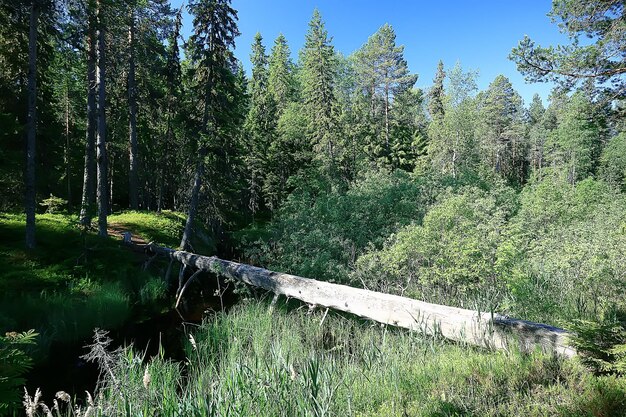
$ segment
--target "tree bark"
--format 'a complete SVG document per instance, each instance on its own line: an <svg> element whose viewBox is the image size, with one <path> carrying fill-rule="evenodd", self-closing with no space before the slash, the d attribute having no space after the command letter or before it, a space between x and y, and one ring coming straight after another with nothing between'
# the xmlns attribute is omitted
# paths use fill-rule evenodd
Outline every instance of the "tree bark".
<svg viewBox="0 0 626 417"><path fill-rule="evenodd" d="M36 106L37 92L37 81L36 77L37 67L37 29L40 10L39 0L32 0L29 27L29 51L28 90L27 137L26 155L25 202L26 221L25 240L27 249L34 249L36 244L35 208L36 204L35 173L36 134L37 112Z"/></svg>
<svg viewBox="0 0 626 417"><path fill-rule="evenodd" d="M138 160L137 127L137 109L136 92L135 69L135 21L134 10L131 10L130 17L130 23L128 33L129 61L128 88L129 112L129 201L131 209L136 210L139 208L138 194L138 174L137 170Z"/></svg>
<svg viewBox="0 0 626 417"><path fill-rule="evenodd" d="M84 163L83 188L81 202L80 223L84 226L90 226L92 217L95 200L94 189L94 181L96 176L95 153L97 116L96 99L97 92L96 73L96 51L97 43L95 14L93 1L89 1L89 25L88 42L89 46L87 68L88 93L87 98L87 127Z"/></svg>
<svg viewBox="0 0 626 417"><path fill-rule="evenodd" d="M204 159L207 153L206 147L203 146L200 150L199 155L199 159L197 163L196 172L189 205L188 214L181 242L180 246L183 251L191 249L190 242L193 231L193 225L197 214L200 191L205 169L205 163Z"/></svg>
<svg viewBox="0 0 626 417"><path fill-rule="evenodd" d="M98 17L97 40L97 54L96 83L98 87L98 112L97 135L96 139L97 151L96 157L97 161L97 195L98 217L98 236L107 236L108 195L107 188L107 165L106 142L106 100L105 77L105 51L104 20L101 1L97 0L98 8L97 13Z"/></svg>
<svg viewBox="0 0 626 417"><path fill-rule="evenodd" d="M67 193L68 209L72 208L71 172L70 161L70 109L69 86L69 80L67 80L66 90L65 117L65 142L64 155L65 173L67 189Z"/></svg>
<svg viewBox="0 0 626 417"><path fill-rule="evenodd" d="M498 314L484 313L460 308L428 303L405 297L377 292L276 272L253 266L171 249L149 244L146 249L153 253L163 255L176 260L187 266L214 273L291 298L295 298L312 305L336 309L379 322L428 334L438 334L448 339L483 347L499 349L509 349L513 346L518 346L522 351L531 352L537 347L569 357L576 355L576 351L568 343L569 332L549 325L511 318Z"/></svg>

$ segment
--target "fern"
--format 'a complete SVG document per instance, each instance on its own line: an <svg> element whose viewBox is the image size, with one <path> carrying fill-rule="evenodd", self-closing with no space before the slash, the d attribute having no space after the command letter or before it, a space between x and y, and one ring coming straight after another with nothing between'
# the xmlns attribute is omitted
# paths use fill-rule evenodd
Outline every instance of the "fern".
<svg viewBox="0 0 626 417"><path fill-rule="evenodd" d="M32 368L32 359L27 355L26 350L29 346L36 344L36 338L38 335L33 329L23 333L9 332L4 336L0 336L0 414L6 411L19 402L20 398L19 388L25 384L24 374Z"/></svg>

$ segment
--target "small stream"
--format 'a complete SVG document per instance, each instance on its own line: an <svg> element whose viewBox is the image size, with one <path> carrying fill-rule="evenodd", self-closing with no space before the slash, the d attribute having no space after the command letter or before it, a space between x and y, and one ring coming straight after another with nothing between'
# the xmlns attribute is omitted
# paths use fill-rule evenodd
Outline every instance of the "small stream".
<svg viewBox="0 0 626 417"><path fill-rule="evenodd" d="M158 355L160 344L167 358L178 361L185 359L183 342L186 338L185 334L198 326L204 317L231 306L236 302L236 296L230 292L223 294L222 298L215 296L217 277L206 277L189 286L185 302L179 307L179 311L172 310L141 321L129 320L123 327L110 330L109 335L113 341L110 347L111 349L132 344L137 352L145 353L145 359ZM99 370L96 364L87 362L80 357L88 352L86 346L92 343L91 337L72 343L52 342L47 360L36 365L27 375L26 387L31 397L38 387L43 393L42 400L47 404L51 404L55 393L62 390L79 399L85 397L85 392L94 393L99 375Z"/></svg>

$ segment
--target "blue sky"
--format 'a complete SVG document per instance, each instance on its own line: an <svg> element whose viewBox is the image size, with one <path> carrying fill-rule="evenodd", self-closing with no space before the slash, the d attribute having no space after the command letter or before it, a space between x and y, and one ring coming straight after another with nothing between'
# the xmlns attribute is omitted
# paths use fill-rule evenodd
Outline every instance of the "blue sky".
<svg viewBox="0 0 626 417"><path fill-rule="evenodd" d="M478 87L484 90L499 73L507 76L528 105L535 91L546 101L552 86L544 83L527 84L507 57L513 47L527 34L538 43L547 45L568 42L547 15L552 5L549 0L484 0L412 1L389 0L383 1L357 0L233 0L232 5L238 11L241 36L237 38L235 53L249 72L250 45L256 32L261 32L268 52L279 33L283 33L288 41L295 61L303 42L314 7L319 9L336 49L346 55L356 50L383 24L388 23L395 29L398 44L405 45L405 57L412 72L419 75L416 87L427 88L431 85L439 58L449 69L459 60L465 70L479 70ZM192 31L191 17L185 13L183 33L186 38ZM179 7L182 0L172 0L173 7Z"/></svg>

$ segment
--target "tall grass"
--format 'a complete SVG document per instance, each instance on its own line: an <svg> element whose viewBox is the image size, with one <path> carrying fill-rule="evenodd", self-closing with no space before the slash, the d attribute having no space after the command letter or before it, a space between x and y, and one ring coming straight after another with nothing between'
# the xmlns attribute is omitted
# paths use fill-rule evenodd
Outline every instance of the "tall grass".
<svg viewBox="0 0 626 417"><path fill-rule="evenodd" d="M102 385L92 410L102 415L153 416L410 416L623 416L626 409L626 379L613 376L596 377L586 371L579 363L540 353L491 352L423 337L413 333L363 322L329 312L325 320L323 312L307 313L301 309L271 308L265 303L252 301L243 303L228 313L220 313L206 321L200 328L187 336L187 359L183 364L167 360L162 353L151 359L140 357L129 348L114 354L104 361Z"/></svg>

